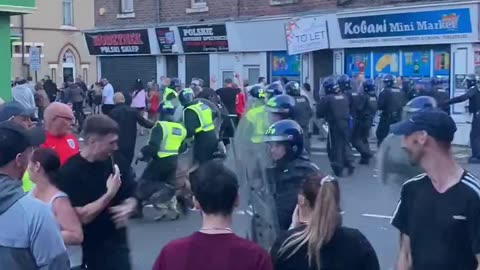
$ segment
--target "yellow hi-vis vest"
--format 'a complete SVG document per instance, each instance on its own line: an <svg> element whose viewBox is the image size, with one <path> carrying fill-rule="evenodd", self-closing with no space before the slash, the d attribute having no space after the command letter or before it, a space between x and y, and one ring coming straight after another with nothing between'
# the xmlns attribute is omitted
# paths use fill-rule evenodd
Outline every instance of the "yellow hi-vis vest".
<svg viewBox="0 0 480 270"><path fill-rule="evenodd" d="M252 143L259 143L263 142L263 135L267 128L265 122L265 108L262 104L262 106L255 107L251 109L246 113L245 117L254 128L253 134L251 138Z"/></svg>
<svg viewBox="0 0 480 270"><path fill-rule="evenodd" d="M22 188L24 192L29 192L33 189L35 185L34 184L30 179L28 172L25 172L22 178Z"/></svg>
<svg viewBox="0 0 480 270"><path fill-rule="evenodd" d="M201 102L197 102L199 103L190 106L184 109L184 118L183 118L185 121L185 112L188 108L189 109L193 110L197 115L199 119L200 123L200 127L198 127L195 131L195 133L204 132L214 130L213 116L210 107Z"/></svg>
<svg viewBox="0 0 480 270"><path fill-rule="evenodd" d="M159 158L164 158L176 155L178 155L180 147L181 147L182 143L186 137L187 133L186 129L184 128L182 124L174 122L162 121L157 121L156 123L157 127L159 125L162 129L162 133L163 135L161 143L157 154Z"/></svg>
<svg viewBox="0 0 480 270"><path fill-rule="evenodd" d="M174 97L177 97L177 95L176 91L168 87L166 87L163 94L163 100L162 100L163 102L167 101L167 97L172 93L176 96Z"/></svg>

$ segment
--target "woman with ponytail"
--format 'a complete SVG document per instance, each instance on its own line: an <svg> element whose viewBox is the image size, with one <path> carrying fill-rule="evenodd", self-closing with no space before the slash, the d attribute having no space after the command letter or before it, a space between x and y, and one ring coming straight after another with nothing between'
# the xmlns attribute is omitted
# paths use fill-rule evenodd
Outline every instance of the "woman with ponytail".
<svg viewBox="0 0 480 270"><path fill-rule="evenodd" d="M28 171L31 179L35 186L29 194L49 206L53 213L59 226L60 231L65 245L80 245L83 241L83 233L81 223L66 194L59 190L56 185L57 181L57 173L60 166L60 161L56 152L49 148L39 148L34 151L28 166ZM67 247L71 266L72 267L81 265L81 261L74 261L81 259L81 247Z"/></svg>
<svg viewBox="0 0 480 270"><path fill-rule="evenodd" d="M339 204L340 200L340 194L338 182L330 176L316 175L310 177L305 181L298 197L298 202L293 221L292 229L278 239L272 248L271 253L275 270L380 270L379 263L375 251L369 242L360 231L342 226L342 221Z"/></svg>

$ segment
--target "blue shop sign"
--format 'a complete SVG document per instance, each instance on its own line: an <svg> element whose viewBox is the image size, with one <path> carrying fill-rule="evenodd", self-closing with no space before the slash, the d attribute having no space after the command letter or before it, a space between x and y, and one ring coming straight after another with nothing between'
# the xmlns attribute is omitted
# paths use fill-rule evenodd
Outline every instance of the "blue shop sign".
<svg viewBox="0 0 480 270"><path fill-rule="evenodd" d="M438 35L447 35L468 34L472 33L472 28L469 8L460 8L456 9L450 9L430 11L401 13L370 16L366 16L345 18L338 18L342 39L354 39L369 38L392 37L415 36Z"/></svg>

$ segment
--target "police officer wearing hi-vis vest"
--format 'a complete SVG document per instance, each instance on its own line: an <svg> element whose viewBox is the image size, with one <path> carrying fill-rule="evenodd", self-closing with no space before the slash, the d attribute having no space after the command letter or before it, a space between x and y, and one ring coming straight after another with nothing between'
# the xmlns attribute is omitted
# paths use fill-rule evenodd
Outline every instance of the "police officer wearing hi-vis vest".
<svg viewBox="0 0 480 270"><path fill-rule="evenodd" d="M139 181L137 192L137 196L140 201L152 200L150 202L157 206L166 203L168 212L159 216L158 219L168 216L172 219L178 218L179 213L176 207L175 195L176 189L176 175L178 156L185 148L184 141L187 135L187 131L182 124L174 121L173 117L175 109L173 104L169 101L166 101L161 109L160 120L156 122L152 129L148 144L141 149L142 157L142 161L149 161Z"/></svg>
<svg viewBox="0 0 480 270"><path fill-rule="evenodd" d="M201 164L214 158L214 154L218 149L218 138L215 131L215 127L213 121L213 113L209 106L200 101L195 99L194 93L192 89L186 88L179 93L179 101L184 108L183 113L183 117L184 125L187 131L187 138L194 138L194 149L193 156L195 161Z"/></svg>

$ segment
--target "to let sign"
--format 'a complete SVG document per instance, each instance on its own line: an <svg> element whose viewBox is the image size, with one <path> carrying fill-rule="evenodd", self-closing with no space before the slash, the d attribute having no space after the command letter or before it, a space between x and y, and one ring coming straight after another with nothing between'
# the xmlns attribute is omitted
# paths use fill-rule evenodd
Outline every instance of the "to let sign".
<svg viewBox="0 0 480 270"><path fill-rule="evenodd" d="M180 35L182 41L183 49L185 53L212 52L228 52L229 50L228 39L226 27L223 23L219 25L207 25L187 26L178 27Z"/></svg>
<svg viewBox="0 0 480 270"><path fill-rule="evenodd" d="M109 32L85 33L85 37L88 48L91 55L139 55L150 54L150 48L148 32L145 28L141 30L132 30Z"/></svg>
<svg viewBox="0 0 480 270"><path fill-rule="evenodd" d="M41 60L40 49L36 47L31 47L29 51L30 65L30 70L33 71L39 71L41 66Z"/></svg>
<svg viewBox="0 0 480 270"><path fill-rule="evenodd" d="M293 19L285 24L285 33L286 37L288 54L293 55L317 50L326 49L329 47L329 43L328 36L326 19L322 17L315 17L311 18Z"/></svg>

